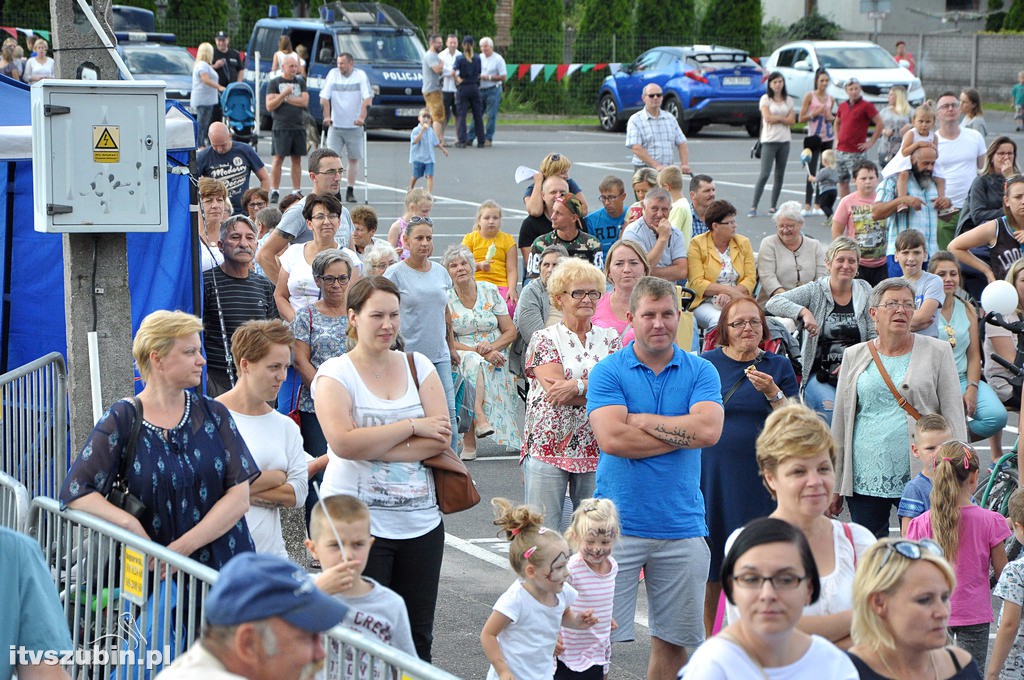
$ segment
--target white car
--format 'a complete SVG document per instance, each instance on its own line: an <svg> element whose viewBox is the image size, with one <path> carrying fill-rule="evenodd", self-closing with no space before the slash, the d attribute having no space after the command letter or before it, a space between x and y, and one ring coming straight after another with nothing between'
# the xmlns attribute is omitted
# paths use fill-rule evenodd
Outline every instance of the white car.
<svg viewBox="0 0 1024 680"><path fill-rule="evenodd" d="M820 68L825 68L831 79L828 91L837 101L846 101L845 84L851 78L858 78L865 99L881 107L886 105L889 91L895 84L906 87L909 102L915 107L925 101L925 94L920 80L907 69L899 65L886 50L874 43L866 41L799 41L786 44L774 51L767 62L766 71L780 71L785 79L788 93L798 105L806 93L813 90L814 74Z"/></svg>

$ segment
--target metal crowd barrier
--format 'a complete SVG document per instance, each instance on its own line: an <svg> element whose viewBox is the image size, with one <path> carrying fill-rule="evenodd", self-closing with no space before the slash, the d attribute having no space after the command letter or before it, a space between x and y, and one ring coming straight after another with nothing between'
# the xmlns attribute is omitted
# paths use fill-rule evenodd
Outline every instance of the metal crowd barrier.
<svg viewBox="0 0 1024 680"><path fill-rule="evenodd" d="M13 477L26 487L31 496L45 496L56 497L68 469L68 404L66 370L63 358L59 353L53 352L0 376L0 470Z"/></svg>
<svg viewBox="0 0 1024 680"><path fill-rule="evenodd" d="M201 635L202 606L218 572L95 516L75 510L60 511L58 500L39 496L32 501L28 528L40 544L64 608L75 652L62 660L71 677L119 680L151 680L159 670L179 656ZM338 626L324 634L326 680L459 680L456 676L355 631Z"/></svg>
<svg viewBox="0 0 1024 680"><path fill-rule="evenodd" d="M0 471L0 525L18 532L23 532L27 524L29 509L29 495L24 486L12 477Z"/></svg>

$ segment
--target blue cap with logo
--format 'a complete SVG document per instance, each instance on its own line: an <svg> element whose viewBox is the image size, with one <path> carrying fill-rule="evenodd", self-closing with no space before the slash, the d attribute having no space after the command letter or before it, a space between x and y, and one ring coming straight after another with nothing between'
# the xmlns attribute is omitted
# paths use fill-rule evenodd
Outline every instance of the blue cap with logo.
<svg viewBox="0 0 1024 680"><path fill-rule="evenodd" d="M276 556L251 552L236 555L222 568L218 579L211 589L204 605L205 618L211 625L232 626L273 617L277 617L300 629L313 633L326 631L341 622L349 609L345 604L317 589L308 574L298 565Z"/></svg>

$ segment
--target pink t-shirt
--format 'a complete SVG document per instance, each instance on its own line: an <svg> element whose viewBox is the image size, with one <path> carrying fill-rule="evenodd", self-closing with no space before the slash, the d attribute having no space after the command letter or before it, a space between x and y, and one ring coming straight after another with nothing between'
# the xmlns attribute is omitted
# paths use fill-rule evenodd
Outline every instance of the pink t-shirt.
<svg viewBox="0 0 1024 680"><path fill-rule="evenodd" d="M833 222L844 225L843 235L857 242L861 250L860 264L866 267L876 267L886 263L887 230L886 219L876 220L871 216L871 207L876 201L874 196L865 199L855 192L841 198L833 216Z"/></svg>
<svg viewBox="0 0 1024 680"><path fill-rule="evenodd" d="M607 574L598 574L590 568L580 554L576 553L568 559L569 582L579 595L571 608L575 611L580 612L592 609L599 622L593 627L583 630L560 628L565 651L559 657L565 665L573 671L582 672L598 664L607 670L610 663L611 644L610 639L615 583L619 567L613 558L609 556L610 570Z"/></svg>
<svg viewBox="0 0 1024 680"><path fill-rule="evenodd" d="M635 338L634 328L624 319L619 319L614 313L610 305L610 294L605 294L598 302L595 308L595 312L591 319L591 321L595 326L614 329L619 333L622 345L625 346Z"/></svg>
<svg viewBox="0 0 1024 680"><path fill-rule="evenodd" d="M950 600L951 610L949 626L961 626L993 622L989 581L990 552L992 548L1003 543L1011 533L1004 516L986 509L972 505L961 508L960 534L960 544L954 567L957 583ZM931 523L931 510L911 520L907 533L907 539L934 538Z"/></svg>

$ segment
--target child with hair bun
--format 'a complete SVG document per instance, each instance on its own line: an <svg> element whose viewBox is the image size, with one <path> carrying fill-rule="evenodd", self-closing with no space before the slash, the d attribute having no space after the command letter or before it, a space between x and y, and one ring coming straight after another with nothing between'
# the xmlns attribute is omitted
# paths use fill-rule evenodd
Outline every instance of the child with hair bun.
<svg viewBox="0 0 1024 680"><path fill-rule="evenodd" d="M591 610L599 622L585 630L561 629L563 651L558 655L555 680L602 680L609 670L611 646L610 639L615 582L619 567L612 556L613 547L620 534L619 517L612 500L591 498L581 501L574 513L566 535L569 545L577 552L568 559L568 583L578 592L573 610Z"/></svg>
<svg viewBox="0 0 1024 680"><path fill-rule="evenodd" d="M956 585L950 598L949 632L958 646L970 652L983 674L989 645L989 629L994 617L991 602L989 567L993 567L997 581L1007 561L1004 542L1011 532L1003 515L972 504L971 495L978 484L979 468L978 454L970 445L954 440L943 443L936 452L932 491L930 497L931 509L910 521L907 532L907 539L934 538L941 548L947 561L954 566Z"/></svg>
<svg viewBox="0 0 1024 680"><path fill-rule="evenodd" d="M600 622L591 610L576 612L569 608L577 599L576 589L567 585L569 548L562 535L543 526L543 515L526 505L514 506L506 499L496 498L492 500L496 516L494 524L500 528L499 534L509 540L509 562L519 578L500 596L481 632L481 644L490 663L487 680L552 680L555 671L554 650L560 626L576 629L589 628Z"/></svg>

